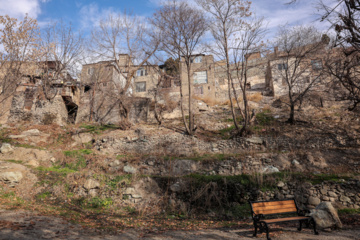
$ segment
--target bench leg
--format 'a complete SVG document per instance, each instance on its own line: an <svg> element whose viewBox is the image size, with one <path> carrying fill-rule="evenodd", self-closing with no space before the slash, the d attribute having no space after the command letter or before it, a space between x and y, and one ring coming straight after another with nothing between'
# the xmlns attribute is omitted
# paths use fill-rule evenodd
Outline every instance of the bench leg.
<svg viewBox="0 0 360 240"><path fill-rule="evenodd" d="M269 236L269 229L267 223L264 223L264 225L265 227L267 240L271 240L271 238Z"/></svg>
<svg viewBox="0 0 360 240"><path fill-rule="evenodd" d="M314 234L317 235L319 234L317 230L316 229L316 223L314 219L312 217L311 221L313 225Z"/></svg>
<svg viewBox="0 0 360 240"><path fill-rule="evenodd" d="M299 221L299 224L298 231L301 231L302 229L302 225L303 221Z"/></svg>
<svg viewBox="0 0 360 240"><path fill-rule="evenodd" d="M257 231L258 227L257 222L254 221L254 229L255 227L253 236L256 237L257 235Z"/></svg>

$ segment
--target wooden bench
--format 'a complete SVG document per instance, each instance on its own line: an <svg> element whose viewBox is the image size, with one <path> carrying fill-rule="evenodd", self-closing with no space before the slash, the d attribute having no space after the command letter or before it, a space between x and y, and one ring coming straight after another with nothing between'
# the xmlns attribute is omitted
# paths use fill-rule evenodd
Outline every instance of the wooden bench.
<svg viewBox="0 0 360 240"><path fill-rule="evenodd" d="M317 236L318 233L316 229L316 224L313 218L305 215L304 211L299 210L294 199L289 200L269 201L254 202L250 201L251 211L252 216L255 230L254 231L254 236L256 237L258 228L262 233L265 229L266 235L268 240L272 240L269 236L269 229L268 224L293 221L299 221L299 225L298 230L301 231L303 222L308 226L313 225L314 232ZM266 215L273 215L286 214L288 213L294 213L298 216L291 217L265 218Z"/></svg>

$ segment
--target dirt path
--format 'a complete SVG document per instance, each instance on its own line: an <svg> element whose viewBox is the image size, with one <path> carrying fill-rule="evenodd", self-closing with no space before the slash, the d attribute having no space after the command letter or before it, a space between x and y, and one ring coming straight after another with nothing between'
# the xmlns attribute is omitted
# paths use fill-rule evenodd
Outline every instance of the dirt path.
<svg viewBox="0 0 360 240"><path fill-rule="evenodd" d="M131 229L116 235L102 234L93 230L85 229L79 225L72 224L59 217L43 216L29 211L19 210L0 210L0 240L28 240L51 239L66 239L73 240L77 239L92 240L128 240L142 239L147 240L163 240L167 239L178 240L205 240L209 239L213 240L228 239L242 239L246 240L255 239L266 239L264 234L259 234L257 238L252 237L252 230L251 226L237 229L212 229L192 231L170 231L162 233L143 233L136 229ZM329 240L333 239L340 240L360 239L360 229L356 230L350 229L330 232L320 231L320 235L315 236L310 229L305 229L301 232L297 232L294 227L283 227L279 228L271 228L274 230L271 235L273 240L283 240L287 239L298 240L302 239L311 240Z"/></svg>

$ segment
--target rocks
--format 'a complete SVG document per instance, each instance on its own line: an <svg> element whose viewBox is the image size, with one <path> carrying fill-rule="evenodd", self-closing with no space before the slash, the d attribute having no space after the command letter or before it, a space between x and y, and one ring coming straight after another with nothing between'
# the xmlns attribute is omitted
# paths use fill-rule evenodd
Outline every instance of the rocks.
<svg viewBox="0 0 360 240"><path fill-rule="evenodd" d="M273 166L265 166L264 168L263 166L262 172L267 174L272 173L280 172L279 171L279 169Z"/></svg>
<svg viewBox="0 0 360 240"><path fill-rule="evenodd" d="M252 137L250 138L246 138L245 141L252 144L263 144L263 139L259 137Z"/></svg>
<svg viewBox="0 0 360 240"><path fill-rule="evenodd" d="M133 167L130 165L126 165L125 167L124 165L123 171L127 173L133 174L137 172L137 169Z"/></svg>
<svg viewBox="0 0 360 240"><path fill-rule="evenodd" d="M285 185L286 184L281 181L280 181L277 183L277 187L282 188L285 186Z"/></svg>
<svg viewBox="0 0 360 240"><path fill-rule="evenodd" d="M76 143L77 144L82 144L90 142L93 140L93 135L89 133L79 133L79 134L72 136L72 138Z"/></svg>
<svg viewBox="0 0 360 240"><path fill-rule="evenodd" d="M95 189L99 188L100 187L100 183L97 181L92 179L88 179L88 181L87 179L84 185L84 188L88 190Z"/></svg>
<svg viewBox="0 0 360 240"><path fill-rule="evenodd" d="M312 205L316 206L317 205L321 203L319 202L321 202L319 198L315 197L311 197L313 196L309 197L308 202L311 206Z"/></svg>
<svg viewBox="0 0 360 240"><path fill-rule="evenodd" d="M174 192L180 192L182 188L181 189L181 185L178 183L176 183L170 186L170 190Z"/></svg>
<svg viewBox="0 0 360 240"><path fill-rule="evenodd" d="M14 148L8 143L3 143L0 149L0 152L4 154L7 153L14 151Z"/></svg>
<svg viewBox="0 0 360 240"><path fill-rule="evenodd" d="M351 202L351 199L348 197L342 195L340 198L340 201L345 202Z"/></svg>
<svg viewBox="0 0 360 240"><path fill-rule="evenodd" d="M0 181L2 181L9 184L19 183L23 178L23 174L19 171L10 171L8 172L0 172Z"/></svg>
<svg viewBox="0 0 360 240"><path fill-rule="evenodd" d="M175 160L172 167L172 173L176 175L184 175L189 174L194 172L198 169L197 162L193 160L187 160L183 159L185 160Z"/></svg>
<svg viewBox="0 0 360 240"><path fill-rule="evenodd" d="M31 129L26 131L25 131L18 135L9 135L8 137L12 139L19 139L30 143L30 145L34 145L41 142L47 142L50 135L51 134L47 134L43 133L37 129Z"/></svg>
<svg viewBox="0 0 360 240"><path fill-rule="evenodd" d="M332 205L330 202L323 202L318 205L315 209L311 210L310 217L311 215L314 219L316 223L318 228L328 228L333 227L342 228L342 224L339 218L336 210Z"/></svg>
<svg viewBox="0 0 360 240"><path fill-rule="evenodd" d="M98 191L100 187L100 183L98 181L91 179L87 179L85 183L84 182L84 187L87 192L90 196L94 197L98 195Z"/></svg>
<svg viewBox="0 0 360 240"><path fill-rule="evenodd" d="M330 197L337 198L338 196L335 192L331 191L329 191L328 194Z"/></svg>
<svg viewBox="0 0 360 240"><path fill-rule="evenodd" d="M41 132L37 129L31 129L26 131L25 131L21 133L21 135L28 136L37 136L41 135Z"/></svg>
<svg viewBox="0 0 360 240"><path fill-rule="evenodd" d="M293 160L292 163L292 165L296 165L294 166L299 165L301 164L297 161L297 160Z"/></svg>
<svg viewBox="0 0 360 240"><path fill-rule="evenodd" d="M46 164L49 164L51 158L53 158L52 154L45 150L34 149L30 148L17 147L12 151L1 154L0 155L0 160L12 160L21 161L25 163L30 162L28 161L35 160L39 162L39 163L42 162Z"/></svg>

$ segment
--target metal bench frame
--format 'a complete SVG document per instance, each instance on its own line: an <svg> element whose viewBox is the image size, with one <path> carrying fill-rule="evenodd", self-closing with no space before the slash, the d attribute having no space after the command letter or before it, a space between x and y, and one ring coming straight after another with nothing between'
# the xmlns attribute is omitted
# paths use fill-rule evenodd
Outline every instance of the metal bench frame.
<svg viewBox="0 0 360 240"><path fill-rule="evenodd" d="M316 229L316 223L312 217L308 216L306 218L305 213L309 212L308 211L300 210L299 209L295 200L296 199L286 199L282 200L262 201L249 201L249 203L251 207L251 211L254 227L255 228L253 236L256 237L257 235L257 231L259 228L260 232L266 232L266 234L267 240L272 240L269 236L269 229L268 224L283 222L294 221L299 221L299 224L298 231L302 231L302 225L304 222L308 228L311 224L313 226L314 234L318 236L318 233ZM294 201L296 208L297 212L286 212L267 214L256 214L253 209L253 203L272 202L280 202L283 201ZM265 215L283 214L287 214L288 213L297 213L298 217L304 217L301 219L296 219L296 216L294 219L290 220L286 219L282 220L281 218L265 219ZM276 221L268 223L266 220L276 220Z"/></svg>

